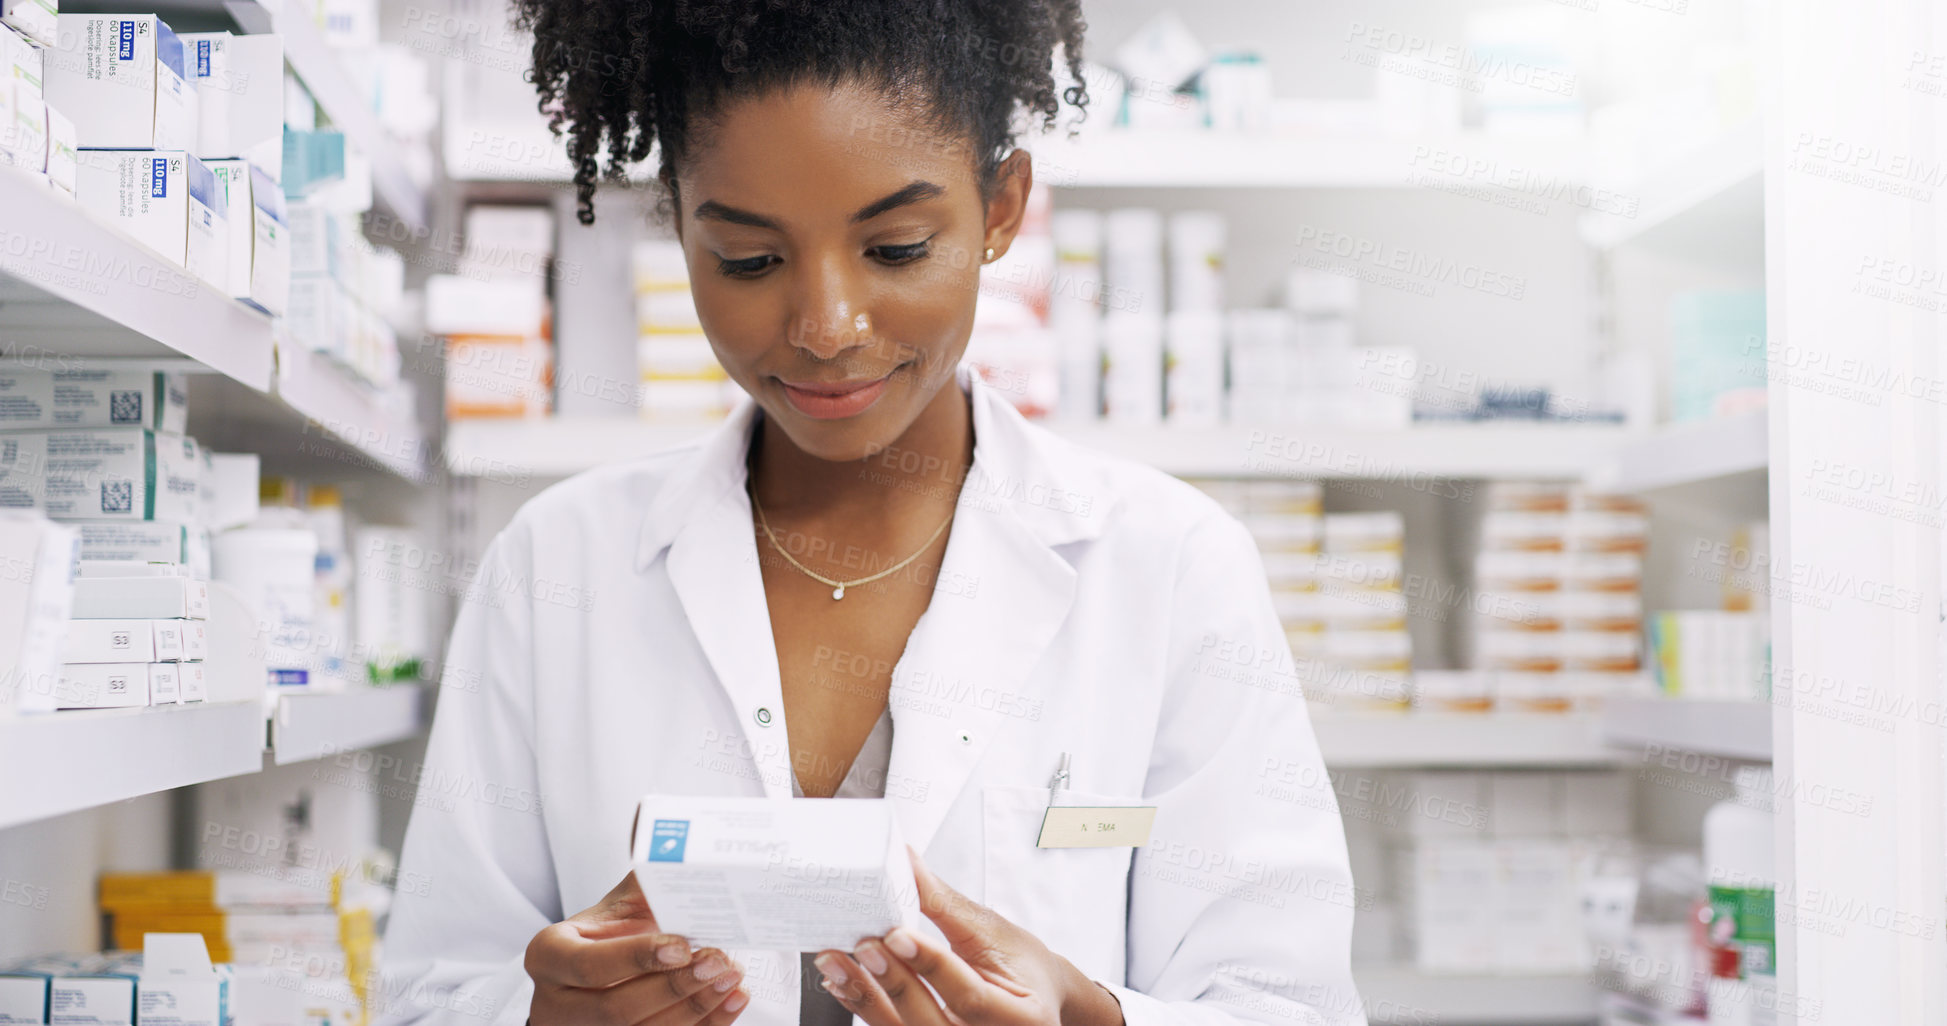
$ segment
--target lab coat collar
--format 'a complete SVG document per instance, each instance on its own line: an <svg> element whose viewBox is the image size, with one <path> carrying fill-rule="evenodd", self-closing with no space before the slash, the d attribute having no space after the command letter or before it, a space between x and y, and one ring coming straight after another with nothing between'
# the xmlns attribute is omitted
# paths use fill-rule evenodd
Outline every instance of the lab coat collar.
<svg viewBox="0 0 1947 1026"><path fill-rule="evenodd" d="M969 394L975 433L974 465L962 490L962 502L1002 507L1044 545L1055 546L1099 537L1114 509L1114 497L1096 465L1079 457L1073 445L1030 422L965 363L957 371L958 384ZM645 570L697 515L715 508L729 491L745 488L746 457L757 418L757 405L745 396L722 424L691 448L645 512L635 559L637 571Z"/></svg>

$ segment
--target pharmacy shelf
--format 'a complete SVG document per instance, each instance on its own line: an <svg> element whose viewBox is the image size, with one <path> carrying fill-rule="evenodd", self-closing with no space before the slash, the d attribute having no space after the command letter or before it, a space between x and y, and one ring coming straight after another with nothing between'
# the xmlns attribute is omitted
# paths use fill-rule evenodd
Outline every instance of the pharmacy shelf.
<svg viewBox="0 0 1947 1026"><path fill-rule="evenodd" d="M1580 478L1590 467L1608 459L1629 436L1622 428L1591 425L1449 425L1367 431L1327 428L1187 428L1160 426L1055 423L1047 425L1057 434L1099 451L1149 464L1180 476L1349 478L1416 483L1431 478ZM567 418L457 421L448 426L445 455L448 467L456 475L476 474L481 467L542 477L566 476L602 464L639 458L686 444L711 430L712 424L662 424L619 418Z"/></svg>
<svg viewBox="0 0 1947 1026"><path fill-rule="evenodd" d="M1618 447L1614 460L1600 466L1589 475L1590 483L1627 492L1640 493L1736 478L1758 478L1765 474L1769 461L1768 438L1768 411L1761 409L1731 416L1664 427Z"/></svg>
<svg viewBox="0 0 1947 1026"><path fill-rule="evenodd" d="M1604 745L1603 718L1593 713L1434 713L1430 712L1362 713L1314 712L1313 724L1326 765L1332 768L1437 767L1559 767L1607 765L1619 761L1621 753Z"/></svg>
<svg viewBox="0 0 1947 1026"><path fill-rule="evenodd" d="M1108 129L1071 139L1064 134L1036 136L1026 142L1034 156L1036 180L1056 187L1249 188L1391 188L1492 186L1518 171L1522 181L1573 184L1585 178L1579 140L1530 140L1498 138L1478 133L1438 137L1281 135L1211 131L1150 132ZM1469 169L1465 175L1452 174L1454 168Z"/></svg>
<svg viewBox="0 0 1947 1026"><path fill-rule="evenodd" d="M390 402L347 369L319 353L299 347L280 345L276 395L304 420L305 428L330 437L350 450L351 455L409 481L422 482L429 476L431 447L414 416L415 411Z"/></svg>
<svg viewBox="0 0 1947 1026"><path fill-rule="evenodd" d="M271 761L280 766L342 752L377 746L417 736L427 726L426 688L417 684L386 687L359 687L336 693L292 694L279 696L270 724Z"/></svg>
<svg viewBox="0 0 1947 1026"><path fill-rule="evenodd" d="M1430 1023L1455 1024L1560 1024L1592 1021L1597 1014L1598 993L1584 974L1513 975L1432 973L1401 966L1354 966L1353 972L1369 1021L1375 1026Z"/></svg>
<svg viewBox="0 0 1947 1026"><path fill-rule="evenodd" d="M255 701L117 709L67 711L0 720L0 781L31 782L31 786L8 786L0 797L0 828L195 783L261 771L265 739L263 705Z"/></svg>
<svg viewBox="0 0 1947 1026"><path fill-rule="evenodd" d="M1619 749L1641 749L1651 747L1762 762L1771 760L1773 706L1764 702L1642 698L1610 700L1603 714L1603 733L1608 744Z"/></svg>
<svg viewBox="0 0 1947 1026"><path fill-rule="evenodd" d="M1601 251L1633 246L1692 259L1701 258L1748 267L1763 265L1763 136L1760 122L1754 118L1738 125L1704 146L1669 162L1632 187L1613 189L1620 196L1635 200L1634 216L1606 213L1585 214L1579 225L1584 242Z"/></svg>
<svg viewBox="0 0 1947 1026"><path fill-rule="evenodd" d="M29 174L0 166L0 209L6 212L0 252L0 320L6 344L0 355L14 363L59 368L73 366L73 358L128 358L157 361L192 361L257 390L269 389L273 367L271 318L200 283L181 268Z"/></svg>

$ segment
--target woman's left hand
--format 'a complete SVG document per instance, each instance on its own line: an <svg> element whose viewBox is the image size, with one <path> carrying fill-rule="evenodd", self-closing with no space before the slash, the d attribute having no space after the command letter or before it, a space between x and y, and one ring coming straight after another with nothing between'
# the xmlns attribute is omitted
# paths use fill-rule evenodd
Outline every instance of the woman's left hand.
<svg viewBox="0 0 1947 1026"><path fill-rule="evenodd" d="M881 938L861 942L852 954L828 949L816 958L827 991L870 1026L1124 1026L1117 998L1024 929L950 888L927 869L917 853L909 847L922 910L948 940L950 950L910 929L896 928Z"/></svg>

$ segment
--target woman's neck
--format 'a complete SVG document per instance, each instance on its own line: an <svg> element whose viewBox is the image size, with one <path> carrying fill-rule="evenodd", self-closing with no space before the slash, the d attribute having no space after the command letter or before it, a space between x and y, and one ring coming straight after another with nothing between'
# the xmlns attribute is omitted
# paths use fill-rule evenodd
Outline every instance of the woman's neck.
<svg viewBox="0 0 1947 1026"><path fill-rule="evenodd" d="M957 503L960 486L971 464L974 441L970 399L951 377L903 434L881 451L857 461L833 462L807 454L765 418L759 417L752 449L752 484L764 509L795 519L822 521L837 515L851 522L881 523L919 511L939 509Z"/></svg>

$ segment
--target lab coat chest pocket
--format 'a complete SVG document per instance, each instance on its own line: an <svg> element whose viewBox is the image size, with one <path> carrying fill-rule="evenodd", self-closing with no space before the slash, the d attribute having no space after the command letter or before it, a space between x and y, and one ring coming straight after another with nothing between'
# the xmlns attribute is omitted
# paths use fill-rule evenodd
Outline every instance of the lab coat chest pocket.
<svg viewBox="0 0 1947 1026"><path fill-rule="evenodd" d="M986 905L1023 928L1092 977L1120 983L1125 970L1128 880L1133 853L1132 847L1068 848L1038 848L1036 844L1050 792L1046 787L987 787L983 789L983 885ZM1064 805L1138 805L1131 799L1067 791L1061 800Z"/></svg>

